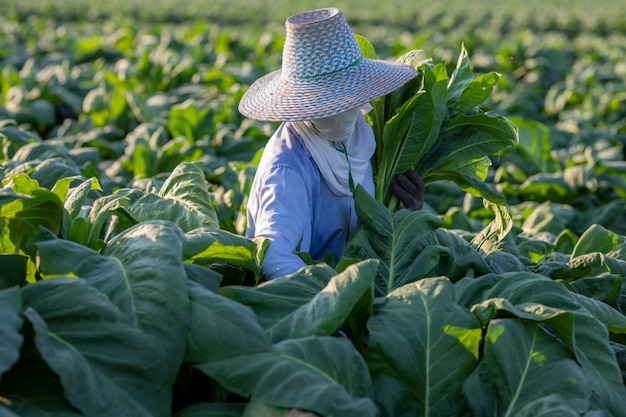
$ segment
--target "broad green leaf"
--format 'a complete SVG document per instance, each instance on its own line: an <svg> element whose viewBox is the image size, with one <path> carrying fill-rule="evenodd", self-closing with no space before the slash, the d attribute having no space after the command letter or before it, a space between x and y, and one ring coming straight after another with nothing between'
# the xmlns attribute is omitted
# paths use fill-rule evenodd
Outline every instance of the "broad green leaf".
<svg viewBox="0 0 626 417"><path fill-rule="evenodd" d="M547 232L558 235L568 228L568 225L575 223L579 220L579 214L572 206L546 201L535 208L528 217L524 219L521 225L522 229L530 235L536 235L542 232Z"/></svg>
<svg viewBox="0 0 626 417"><path fill-rule="evenodd" d="M23 289L24 315L33 327L36 345L44 360L59 376L63 385L65 398L87 416L169 416L169 395L164 373L167 367L162 364L170 359L152 337L140 331L98 291L83 280L60 278L53 280L40 281Z"/></svg>
<svg viewBox="0 0 626 417"><path fill-rule="evenodd" d="M7 185L17 193L27 195L32 198L14 200L9 203L0 206L0 218L6 219L10 238L18 249L25 249L27 239L40 225L58 235L61 227L63 208L63 203L56 194L44 188L40 187L36 181L32 180L25 174L21 174L11 179Z"/></svg>
<svg viewBox="0 0 626 417"><path fill-rule="evenodd" d="M216 228L202 227L186 232L183 257L186 261L201 265L211 265L216 263L225 262L245 269L254 272L256 276L261 277L260 261L259 257L267 243L265 242L248 238Z"/></svg>
<svg viewBox="0 0 626 417"><path fill-rule="evenodd" d="M92 177L84 181L69 192L65 200L64 207L73 219L77 218L87 198L90 191L94 190L103 191L96 177Z"/></svg>
<svg viewBox="0 0 626 417"><path fill-rule="evenodd" d="M0 390L2 397L10 402L8 409L0 404L0 416L5 417L82 417L86 415L70 404L64 395L64 390L59 377L41 358L31 339L28 348L22 350L20 360L10 371L3 375L0 385Z"/></svg>
<svg viewBox="0 0 626 417"><path fill-rule="evenodd" d="M364 58L373 60L377 59L377 57L374 46L370 43L368 39L361 35L355 34L355 38L359 46L361 53Z"/></svg>
<svg viewBox="0 0 626 417"><path fill-rule="evenodd" d="M205 266L187 263L184 263L185 272L186 272L187 279L193 281L214 292L218 292L223 278L221 274Z"/></svg>
<svg viewBox="0 0 626 417"><path fill-rule="evenodd" d="M505 119L498 115L492 115L484 113L469 116L460 115L450 121L445 132L426 156L424 161L417 168L419 173L426 177L439 166L444 166L450 162L459 164L465 161L470 161L498 153L509 146L513 146L517 140L517 133L515 127Z"/></svg>
<svg viewBox="0 0 626 417"><path fill-rule="evenodd" d="M566 204L571 203L577 194L575 190L565 182L562 173L539 173L529 176L520 186L506 188L505 191L513 195L522 196L526 199L539 202L550 201L554 203L562 203Z"/></svg>
<svg viewBox="0 0 626 417"><path fill-rule="evenodd" d="M65 201L67 197L70 187L73 182L77 180L81 180L82 176L77 176L73 177L65 177L58 179L50 189L54 193L58 196L61 201Z"/></svg>
<svg viewBox="0 0 626 417"><path fill-rule="evenodd" d="M514 226L514 223L505 201L494 199L489 199L485 196L484 205L494 212L494 216L493 220L471 239L471 243L480 251L488 255L492 253L506 249L507 245L513 248L508 250L507 252L517 256L519 254L518 250L513 242L513 238L511 232Z"/></svg>
<svg viewBox="0 0 626 417"><path fill-rule="evenodd" d="M34 161L38 162L57 159L70 161L68 150L65 146L57 144L52 144L49 142L31 142L21 147L15 154L12 159L18 161L23 162Z"/></svg>
<svg viewBox="0 0 626 417"><path fill-rule="evenodd" d="M614 416L619 416L626 408L626 388L623 383L622 374L615 357L615 353L609 343L608 332L606 327L599 319L588 314L577 314L575 324L575 340L570 343L575 343L576 348L575 353L576 359L583 369L593 391L593 395L597 398L599 403ZM567 343L567 333L550 323L559 333ZM621 326L623 330L623 320Z"/></svg>
<svg viewBox="0 0 626 417"><path fill-rule="evenodd" d="M210 108L198 108L192 99L179 104L175 105L170 108L168 128L173 136L182 136L186 137L190 144L211 133L211 120L207 115Z"/></svg>
<svg viewBox="0 0 626 417"><path fill-rule="evenodd" d="M573 293L576 297L581 306L592 314L594 318L598 320L604 324L610 332L617 334L626 334L626 316L615 308L605 303L585 295Z"/></svg>
<svg viewBox="0 0 626 417"><path fill-rule="evenodd" d="M499 275L485 275L465 288L459 303L472 308L484 324L497 317L500 310L523 319L546 323L552 331L553 343L568 349L584 372L584 376L594 394L605 407L617 416L626 406L626 388L621 382L621 375L612 350L609 344L607 327L580 303L580 296L573 294L561 284L538 274L526 273L507 273ZM616 316L609 318L613 321ZM618 325L623 327L624 323Z"/></svg>
<svg viewBox="0 0 626 417"><path fill-rule="evenodd" d="M552 154L552 143L549 128L544 124L535 120L526 119L519 117L510 117L509 120L517 126L519 133L519 141L515 148L515 152L507 153L507 159L511 156L520 158L521 162L516 164L528 175L535 174L539 172L554 173L559 169L557 163Z"/></svg>
<svg viewBox="0 0 626 417"><path fill-rule="evenodd" d="M478 76L470 81L462 92L458 108L458 114L466 114L476 107L480 106L491 94L498 82L501 75L495 72L490 72Z"/></svg>
<svg viewBox="0 0 626 417"><path fill-rule="evenodd" d="M429 181L452 181L465 191L476 197L481 197L488 202L505 209L507 201L506 197L491 185L483 181L482 177L485 172L485 168L491 161L487 158L477 160L470 164L459 164L456 168L452 166L444 168L440 167L435 173L429 177Z"/></svg>
<svg viewBox="0 0 626 417"><path fill-rule="evenodd" d="M0 138L3 145L3 153L5 158L10 159L14 158L16 152L24 146L31 143L39 144L43 141L36 133L22 127L13 125L0 125Z"/></svg>
<svg viewBox="0 0 626 417"><path fill-rule="evenodd" d="M394 170L395 161L397 154L401 151L405 136L411 125L414 121L413 110L419 101L424 100L423 94L418 93L407 101L397 109L397 114L387 121L382 122L379 141L377 145L375 157L376 167L375 179L377 184L376 191L376 197L380 202L384 202L389 193L388 186ZM423 114L421 119L419 119L422 123L430 117L428 114ZM381 113L385 110L375 107L371 112L377 112ZM426 130L423 130L424 134L428 134Z"/></svg>
<svg viewBox="0 0 626 417"><path fill-rule="evenodd" d="M574 361L566 348L557 342L540 327L535 324L514 319L495 319L490 321L485 338L484 354L476 371L477 378L468 378L465 387L465 396L470 404L474 415L478 417L495 415L514 416L538 398L555 394L564 398L571 407L581 414L589 409L591 392L586 376L580 366Z"/></svg>
<svg viewBox="0 0 626 417"><path fill-rule="evenodd" d="M424 77L426 91L418 93L407 102L408 105L404 111L400 110L385 126L383 137L382 161L377 174L377 182L388 191L384 199L388 198L391 183L395 174L404 172L408 169L416 169L421 176L419 167L425 156L431 149L437 141L446 113L445 109L447 94L446 85L448 81L446 70L444 64L439 64L426 73ZM379 198L382 203L387 201Z"/></svg>
<svg viewBox="0 0 626 417"><path fill-rule="evenodd" d="M470 66L470 62L469 55L463 43L461 46L461 50L458 57L456 66L451 75L447 86L448 92L448 102L447 107L450 109L451 115L455 115L459 113L459 109L462 95L470 82L474 79L474 75Z"/></svg>
<svg viewBox="0 0 626 417"><path fill-rule="evenodd" d="M283 340L309 336L327 336L336 331L349 317L361 298L372 291L372 286L377 270L377 261L367 260L349 266L342 272L338 274L328 267L313 266L291 276L274 279L254 288L239 286L227 286L221 292L231 298L251 307L255 313L259 324L265 329L273 343ZM314 277L319 274L319 279Z"/></svg>
<svg viewBox="0 0 626 417"><path fill-rule="evenodd" d="M377 416L377 411L373 401L370 397L372 390L371 381L367 367L362 357L348 339L334 337L309 337L282 341L266 352L247 353L240 356L230 354L226 356L217 352L209 356L209 360L196 366L231 391L265 404L286 408L297 408L311 411L321 415L337 415L352 417ZM215 349L223 350L222 346L216 346Z"/></svg>
<svg viewBox="0 0 626 417"><path fill-rule="evenodd" d="M100 244L103 240L108 240L107 236L103 235L103 229L114 213L118 212L123 207L128 207L130 200L126 195L115 193L117 194L110 194L99 198L95 200L89 213L88 218L90 225L88 233L87 246L94 249L99 248Z"/></svg>
<svg viewBox="0 0 626 417"><path fill-rule="evenodd" d="M67 159L55 158L47 159L40 162L35 166L29 174L30 178L37 181L44 189L52 189L60 181L67 178L77 179L82 177L80 170L73 163L69 163L69 156Z"/></svg>
<svg viewBox="0 0 626 417"><path fill-rule="evenodd" d="M2 187L4 188L0 188L0 206L5 205L17 200L33 198L31 196L24 194L19 194L15 192L12 188L6 187Z"/></svg>
<svg viewBox="0 0 626 417"><path fill-rule="evenodd" d="M48 276L68 275L83 279L98 290L122 314L128 318L129 322L154 338L152 343L163 347L169 360L161 365L167 366L166 382L173 382L185 351L189 304L186 275L182 260L183 233L170 222L153 221L142 223L129 229L112 239L101 253L76 243L59 239L37 243L41 275Z"/></svg>
<svg viewBox="0 0 626 417"><path fill-rule="evenodd" d="M21 346L23 341L23 337L20 331L22 327L23 320L21 316L22 305L21 294L18 287L13 287L0 290L0 310L2 318L0 322L0 340L3 340L0 344L0 377L15 364L18 359Z"/></svg>
<svg viewBox="0 0 626 417"><path fill-rule="evenodd" d="M255 315L251 308L207 289L196 282L189 281L190 310L188 340L185 361L196 363L201 363L207 361L255 354L273 350L264 330L258 323Z"/></svg>
<svg viewBox="0 0 626 417"><path fill-rule="evenodd" d="M626 206L626 199L618 198L605 203L600 203L589 208L582 213L580 226L589 226L596 224L600 225L608 229L619 230L621 234L626 234L626 230L621 229L622 216L622 212ZM626 256L624 256L622 260L626 260ZM581 228L578 229L582 232Z"/></svg>
<svg viewBox="0 0 626 417"><path fill-rule="evenodd" d="M385 120L391 119L402 105L420 92L425 92L424 85L424 79L425 75L433 66L432 62L425 54L424 50L412 50L396 58L395 62L410 66L416 69L417 73L416 77L408 81L399 88L393 91L382 98L384 102L384 115Z"/></svg>
<svg viewBox="0 0 626 417"><path fill-rule="evenodd" d="M480 317L487 318L483 322L484 326L497 312L497 308L505 308L502 306L519 306L519 310L514 311L518 315L522 315L521 311L528 305L529 307L541 305L555 308L561 312L570 314L581 307L573 295L561 284L542 275L526 272L512 272L501 274L488 274L470 282L458 300L459 304L471 309ZM523 316L527 319L544 320L555 312L551 311L543 315L536 311L534 316ZM485 311L484 315L479 311Z"/></svg>
<svg viewBox="0 0 626 417"><path fill-rule="evenodd" d="M414 283L408 284L390 293L375 310L368 323L370 334L369 346L365 354L375 385L375 399L383 415L400 417L421 415L434 417L464 415L468 407L462 393L462 384L477 365L482 332L479 321L466 309L455 303L452 283L446 278L426 278Z"/></svg>
<svg viewBox="0 0 626 417"><path fill-rule="evenodd" d="M480 276L492 272L482 253L477 250L477 248L462 237L443 227L436 230L435 234L440 245L449 248L449 255L441 257L437 269L437 276L447 276L450 280L455 281L467 276Z"/></svg>
<svg viewBox="0 0 626 417"><path fill-rule="evenodd" d="M599 252L593 252L571 258L566 267L555 271L549 275L554 279L560 279L566 281L574 280L582 277L595 276L605 273L619 274L625 277L626 273L626 261L616 259Z"/></svg>
<svg viewBox="0 0 626 417"><path fill-rule="evenodd" d="M573 292L589 297L607 304L615 309L619 305L623 286L623 278L621 274L602 273L596 276L587 276L568 282L569 286Z"/></svg>
<svg viewBox="0 0 626 417"><path fill-rule="evenodd" d="M214 227L219 227L219 222L215 211L212 205L212 199L208 191L208 186L204 174L201 163L182 163L172 172L161 188L158 195L148 193L136 200L126 208L138 221L144 221L152 219L159 219L172 221L186 232L203 226Z"/></svg>
<svg viewBox="0 0 626 417"><path fill-rule="evenodd" d="M581 414L573 407L572 407L568 400L559 394L549 394L528 402L518 410L515 415L517 417L551 417L555 416L568 417L577 417ZM585 413L585 416L593 417L593 413Z"/></svg>
<svg viewBox="0 0 626 417"><path fill-rule="evenodd" d="M350 242L346 251L347 256L362 259L379 259L380 263L375 284L376 295L386 295L394 289L403 285L434 273L439 261L439 257L448 253L449 249L439 245L434 232L442 225L443 220L426 210L416 211L400 210L396 212L392 212L376 200L361 187L357 187L355 191L355 201L360 229Z"/></svg>
<svg viewBox="0 0 626 417"><path fill-rule="evenodd" d="M575 257L589 253L598 252L606 254L618 247L626 242L626 237L609 230L598 224L593 224L581 235L572 253L572 257Z"/></svg>
<svg viewBox="0 0 626 417"><path fill-rule="evenodd" d="M186 360L196 363L196 367L232 392L266 404L288 408L295 407L314 411L322 415L363 416L375 416L375 409L370 399L363 396L371 392L370 380L362 357L347 339L313 337L309 338L291 339L273 346L250 308L222 295L212 292L191 281L189 287L191 303L189 342Z"/></svg>
<svg viewBox="0 0 626 417"><path fill-rule="evenodd" d="M153 122L166 121L171 107L170 96L162 92L158 92L151 95L151 96L144 100L140 95L133 91L127 91L126 96L130 107L135 117L142 123L149 122Z"/></svg>

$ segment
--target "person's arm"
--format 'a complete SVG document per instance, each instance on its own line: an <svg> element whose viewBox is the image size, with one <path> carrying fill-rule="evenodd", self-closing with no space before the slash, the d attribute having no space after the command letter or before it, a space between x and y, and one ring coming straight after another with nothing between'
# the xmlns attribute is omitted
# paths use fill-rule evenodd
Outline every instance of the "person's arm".
<svg viewBox="0 0 626 417"><path fill-rule="evenodd" d="M278 166L271 169L264 176L257 195L258 203L255 219L255 236L262 236L268 238L270 242L266 251L262 267L263 275L269 279L290 274L295 272L306 265L294 251L298 250L305 251L309 250L308 231L311 223L310 198L303 180L299 174L289 167Z"/></svg>

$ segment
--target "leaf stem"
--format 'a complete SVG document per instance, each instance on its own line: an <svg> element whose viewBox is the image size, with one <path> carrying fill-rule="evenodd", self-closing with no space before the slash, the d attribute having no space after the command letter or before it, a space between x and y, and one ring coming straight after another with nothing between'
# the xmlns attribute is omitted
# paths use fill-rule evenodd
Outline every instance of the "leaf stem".
<svg viewBox="0 0 626 417"><path fill-rule="evenodd" d="M391 212L394 212L398 207L399 200L395 194L392 194L390 197L387 207Z"/></svg>

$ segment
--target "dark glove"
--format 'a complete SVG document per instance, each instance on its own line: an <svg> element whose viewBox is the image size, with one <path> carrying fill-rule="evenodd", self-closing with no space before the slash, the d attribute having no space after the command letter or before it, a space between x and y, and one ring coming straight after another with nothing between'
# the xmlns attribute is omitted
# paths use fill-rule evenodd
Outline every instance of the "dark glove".
<svg viewBox="0 0 626 417"><path fill-rule="evenodd" d="M396 174L394 178L395 180L391 187L392 192L396 195L402 204L402 207L412 211L419 210L423 207L424 197L424 182L420 176L413 170L408 170L402 174Z"/></svg>

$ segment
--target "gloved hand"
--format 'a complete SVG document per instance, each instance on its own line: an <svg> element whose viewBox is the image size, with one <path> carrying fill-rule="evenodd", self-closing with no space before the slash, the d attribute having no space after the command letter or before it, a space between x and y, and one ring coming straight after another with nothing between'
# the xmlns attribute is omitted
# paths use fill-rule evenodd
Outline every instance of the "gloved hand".
<svg viewBox="0 0 626 417"><path fill-rule="evenodd" d="M413 211L419 210L423 207L424 199L424 181L414 170L408 170L401 174L396 174L394 178L395 180L391 185L391 190L398 198L404 208Z"/></svg>

